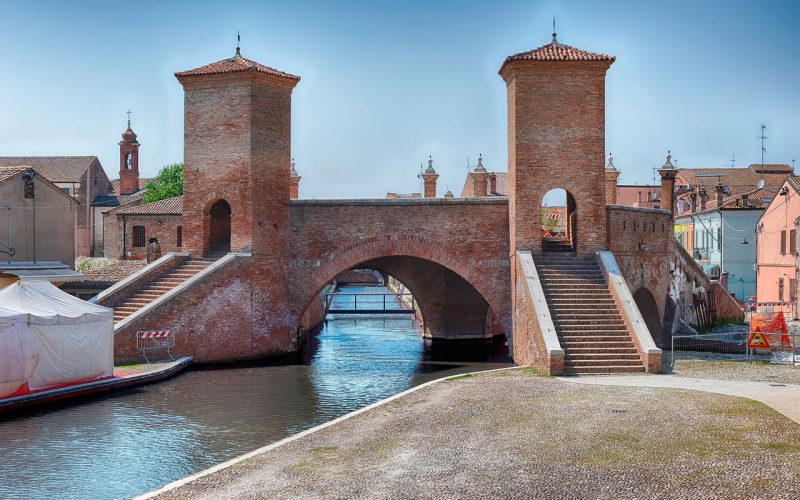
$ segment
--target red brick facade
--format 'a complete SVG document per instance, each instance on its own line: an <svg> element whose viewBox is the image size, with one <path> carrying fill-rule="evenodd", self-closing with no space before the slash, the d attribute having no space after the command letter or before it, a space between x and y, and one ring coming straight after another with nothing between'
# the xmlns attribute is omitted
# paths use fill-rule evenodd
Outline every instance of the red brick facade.
<svg viewBox="0 0 800 500"><path fill-rule="evenodd" d="M185 252L183 241L179 241L179 233L182 240L183 226L183 218L179 215L116 215L112 214L104 217L106 236L104 240L104 250L106 258L124 260L143 260L147 258L147 242L152 238L156 238L161 246L162 254L169 252ZM137 245L141 241L135 241L134 234L136 227L144 227L143 234L144 246Z"/></svg>
<svg viewBox="0 0 800 500"><path fill-rule="evenodd" d="M481 338L503 330L510 340L514 325L513 353L518 363L535 363L547 371L564 371L541 352L539 334L526 288L513 277L515 250L541 251L541 200L548 190L562 187L572 194L577 217L577 253L583 257L605 249L613 250L632 290L644 287L661 303L668 291L672 236L669 212L607 208L604 162L604 78L613 58L560 61L509 58L500 70L508 88L509 196L483 196L475 199L293 200L290 148L291 91L299 79L243 59L237 57L177 75L185 90L185 183L183 208L184 248L195 258L210 251L211 205L224 199L231 208L231 252L248 253L208 275L119 332L119 356L134 355L130 342L135 329L173 327L181 329L176 352L195 356L198 362L255 358L293 351L313 318L319 315L319 293L334 278L354 268L372 269L400 280L417 297L427 336L435 338ZM489 174L484 171L478 191L485 194Z"/></svg>

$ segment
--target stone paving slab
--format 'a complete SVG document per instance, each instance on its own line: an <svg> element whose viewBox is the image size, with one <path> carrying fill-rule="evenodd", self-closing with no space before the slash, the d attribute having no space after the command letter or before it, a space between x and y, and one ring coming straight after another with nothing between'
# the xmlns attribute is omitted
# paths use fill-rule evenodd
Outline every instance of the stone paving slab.
<svg viewBox="0 0 800 500"><path fill-rule="evenodd" d="M655 387L677 389L686 389L747 398L766 404L796 422L800 424L800 385L776 383L689 378L670 375L650 375L624 376L595 376L561 377L562 380L575 383L614 386L641 387Z"/></svg>
<svg viewBox="0 0 800 500"><path fill-rule="evenodd" d="M179 482L172 489L159 491L164 498L541 498L795 498L800 488L800 426L761 403L707 392L628 386L605 387L585 378L582 383L538 376L528 368L457 377L429 385L283 444L230 462L226 467Z"/></svg>

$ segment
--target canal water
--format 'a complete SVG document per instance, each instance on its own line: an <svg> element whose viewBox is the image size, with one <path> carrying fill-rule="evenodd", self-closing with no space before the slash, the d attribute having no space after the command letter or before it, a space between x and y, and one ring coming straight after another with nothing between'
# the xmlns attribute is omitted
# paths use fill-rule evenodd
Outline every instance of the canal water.
<svg viewBox="0 0 800 500"><path fill-rule="evenodd" d="M281 364L225 366L188 372L165 382L52 409L0 418L0 499L33 498L82 498L105 499L127 498L204 469L428 381L453 374L510 365L503 341L429 344L422 339L417 321L410 315L330 316L319 332L312 336L300 355ZM386 292L382 287L346 287L348 293ZM375 299L362 298L362 304Z"/></svg>

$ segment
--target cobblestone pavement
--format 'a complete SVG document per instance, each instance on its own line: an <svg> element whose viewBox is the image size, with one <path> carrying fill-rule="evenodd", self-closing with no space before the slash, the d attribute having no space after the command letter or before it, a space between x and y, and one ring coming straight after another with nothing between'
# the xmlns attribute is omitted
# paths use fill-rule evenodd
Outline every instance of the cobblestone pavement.
<svg viewBox="0 0 800 500"><path fill-rule="evenodd" d="M169 491L165 497L235 498L240 497L299 498L737 498L749 497L795 498L800 488L800 426L762 404L745 399L701 392L644 387L612 387L581 384L538 376L529 369L517 369L441 381Z"/></svg>

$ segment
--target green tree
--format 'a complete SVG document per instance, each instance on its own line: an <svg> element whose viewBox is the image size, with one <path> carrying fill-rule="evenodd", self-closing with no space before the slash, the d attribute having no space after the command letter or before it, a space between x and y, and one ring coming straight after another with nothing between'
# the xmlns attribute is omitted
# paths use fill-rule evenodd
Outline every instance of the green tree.
<svg viewBox="0 0 800 500"><path fill-rule="evenodd" d="M183 194L184 176L184 166L182 162L168 165L161 168L156 177L147 184L146 189L147 190L143 198L143 203L148 203L178 196Z"/></svg>

